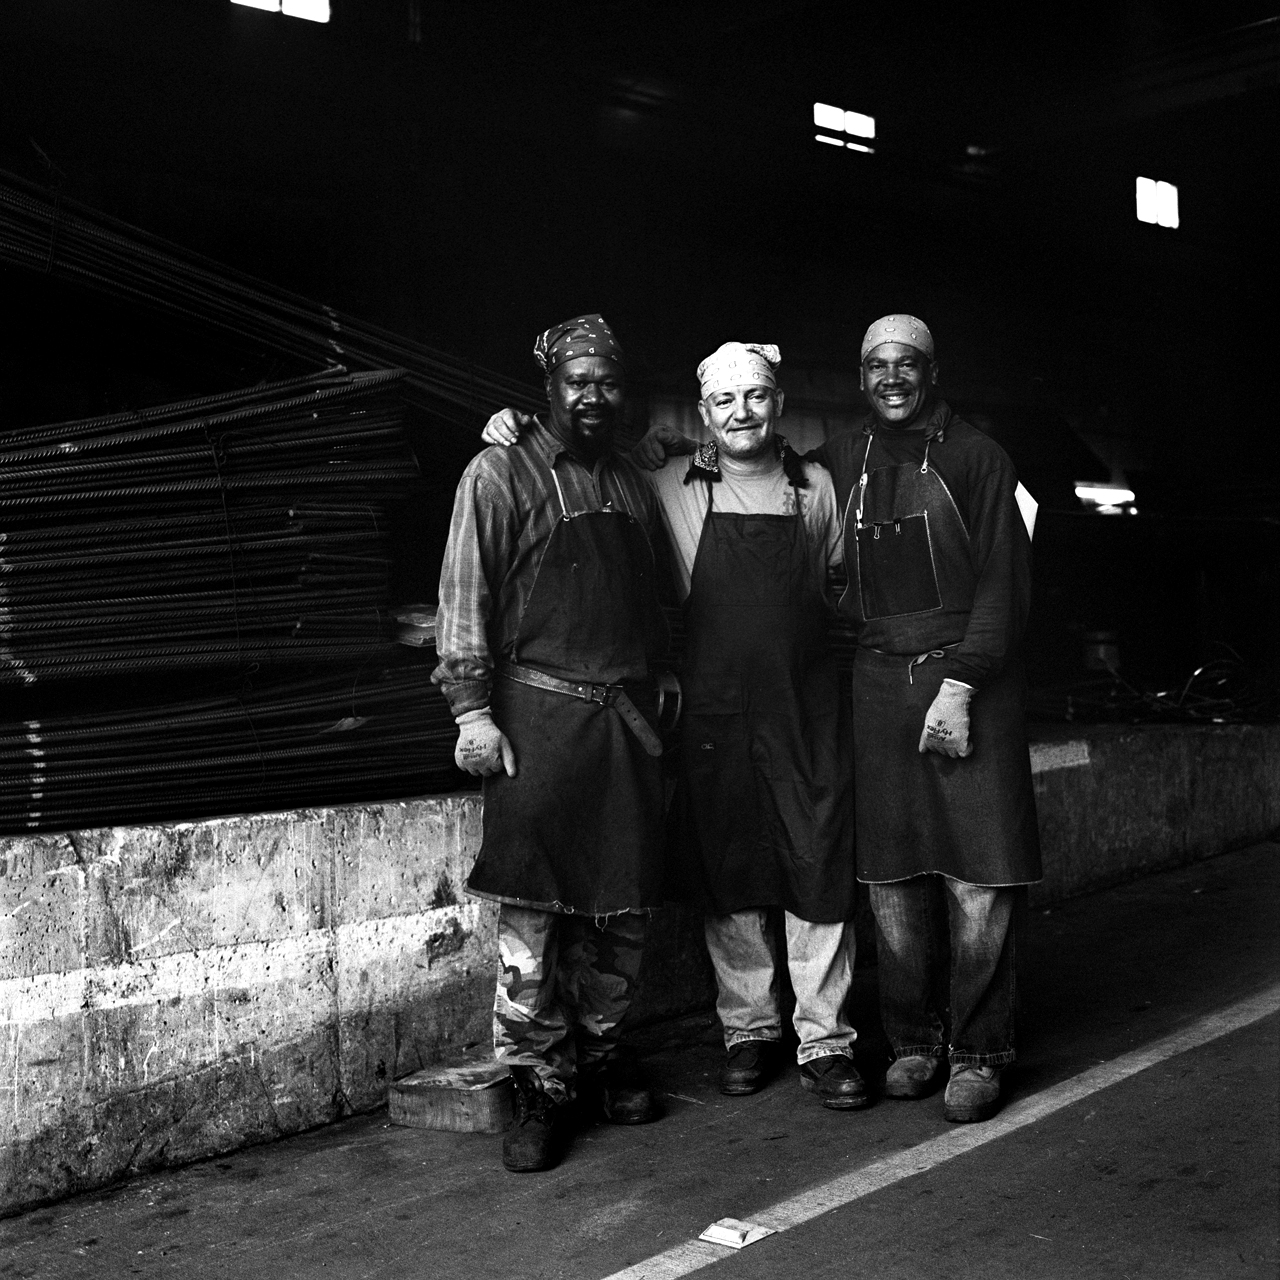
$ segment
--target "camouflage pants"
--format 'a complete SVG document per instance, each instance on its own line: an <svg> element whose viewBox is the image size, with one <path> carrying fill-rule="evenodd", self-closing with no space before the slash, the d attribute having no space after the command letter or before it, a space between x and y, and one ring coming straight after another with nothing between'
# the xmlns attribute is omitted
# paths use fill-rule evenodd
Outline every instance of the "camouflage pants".
<svg viewBox="0 0 1280 1280"><path fill-rule="evenodd" d="M500 909L498 928L500 967L494 1009L494 1041L497 1060L507 1065L533 1068L549 1094L567 1096L578 1068L604 1059L619 1045L619 1026L633 999L648 919L643 915L623 914L601 919L526 909L503 903Z"/></svg>

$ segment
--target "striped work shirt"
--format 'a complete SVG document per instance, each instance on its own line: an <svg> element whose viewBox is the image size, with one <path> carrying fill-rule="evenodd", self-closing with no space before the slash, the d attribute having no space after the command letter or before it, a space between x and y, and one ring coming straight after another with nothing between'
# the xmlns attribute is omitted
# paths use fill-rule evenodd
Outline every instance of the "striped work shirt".
<svg viewBox="0 0 1280 1280"><path fill-rule="evenodd" d="M455 715L487 705L495 660L512 654L520 619L531 594L545 544L561 514L560 498L551 476L538 459L555 471L569 513L602 509L608 503L635 516L649 537L662 572L666 563L658 502L645 474L616 452L590 463L574 456L540 417L512 448L493 446L482 451L468 465L458 486L441 574L437 623L438 664L431 679L440 686Z"/></svg>

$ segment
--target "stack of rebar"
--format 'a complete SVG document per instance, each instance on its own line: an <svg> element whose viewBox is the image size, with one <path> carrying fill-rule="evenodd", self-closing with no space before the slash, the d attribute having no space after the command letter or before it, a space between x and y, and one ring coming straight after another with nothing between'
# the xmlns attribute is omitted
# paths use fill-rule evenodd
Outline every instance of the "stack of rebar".
<svg viewBox="0 0 1280 1280"><path fill-rule="evenodd" d="M321 368L336 363L351 369L404 369L404 397L437 418L475 432L495 405L506 404L534 412L544 405L534 388L297 295L193 253L5 171L0 171L0 262L51 275L173 316L221 329L282 354L294 356Z"/></svg>
<svg viewBox="0 0 1280 1280"><path fill-rule="evenodd" d="M384 617L389 562L384 505L417 474L402 432L393 370L376 374L320 375L238 393L105 418L0 432L0 685L66 679L140 670L364 658L391 648Z"/></svg>
<svg viewBox="0 0 1280 1280"><path fill-rule="evenodd" d="M418 469L402 429L398 370L353 374L334 371L220 396L83 421L0 432L0 678L7 710L0 724L0 831L40 830L390 796L451 779L453 722L429 680L431 662L398 646L388 607L389 536L386 504L405 494Z"/></svg>
<svg viewBox="0 0 1280 1280"><path fill-rule="evenodd" d="M356 671L334 668L306 678L245 679L233 693L159 705L60 715L0 723L0 833L58 830L354 802L417 794L453 784L452 751L457 732L444 701L430 684L428 663Z"/></svg>

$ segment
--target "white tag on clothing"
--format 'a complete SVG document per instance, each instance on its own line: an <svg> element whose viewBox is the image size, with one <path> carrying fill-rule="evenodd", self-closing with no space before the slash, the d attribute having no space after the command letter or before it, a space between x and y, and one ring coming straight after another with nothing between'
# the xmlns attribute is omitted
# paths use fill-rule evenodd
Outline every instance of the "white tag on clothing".
<svg viewBox="0 0 1280 1280"><path fill-rule="evenodd" d="M1027 529L1029 539L1034 538L1034 530L1038 508L1038 503L1020 481L1015 492L1015 497L1019 510Z"/></svg>
<svg viewBox="0 0 1280 1280"><path fill-rule="evenodd" d="M723 1218L712 1224L700 1234L699 1239L735 1249L740 1249L776 1233L774 1229L753 1224L731 1218Z"/></svg>

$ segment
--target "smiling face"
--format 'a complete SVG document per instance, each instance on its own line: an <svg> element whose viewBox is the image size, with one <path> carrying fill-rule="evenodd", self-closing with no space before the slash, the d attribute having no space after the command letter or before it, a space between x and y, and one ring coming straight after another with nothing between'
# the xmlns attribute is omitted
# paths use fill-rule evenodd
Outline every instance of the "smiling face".
<svg viewBox="0 0 1280 1280"><path fill-rule="evenodd" d="M615 428L620 420L625 396L625 381L621 365L608 357L586 356L572 359L557 367L546 380L552 427L562 440L587 456L596 457L610 447Z"/></svg>
<svg viewBox="0 0 1280 1280"><path fill-rule="evenodd" d="M891 428L904 429L916 424L927 407L930 393L937 380L937 366L914 347L902 343L886 342L875 347L863 358L859 382L867 396L873 411L882 424Z"/></svg>
<svg viewBox="0 0 1280 1280"><path fill-rule="evenodd" d="M783 393L767 385L754 384L720 389L699 401L699 411L704 423L710 430L721 452L728 457L744 461L764 454L772 445L776 421L783 411Z"/></svg>

